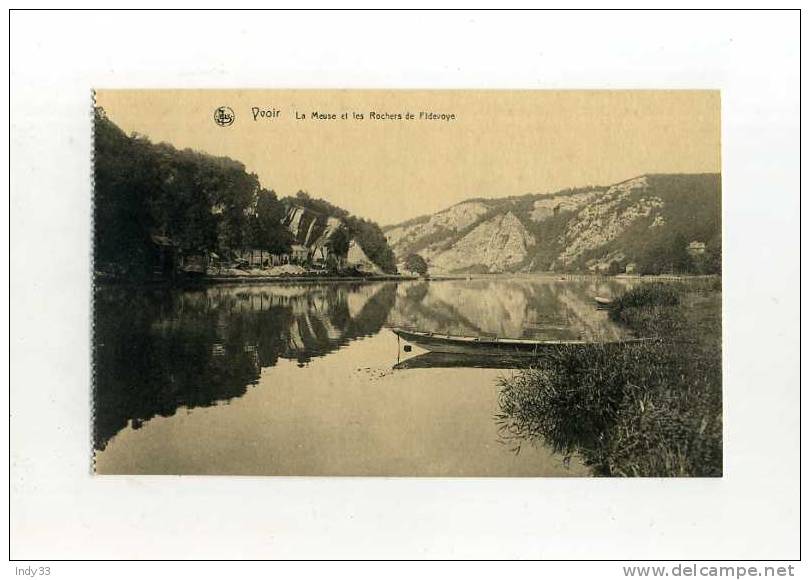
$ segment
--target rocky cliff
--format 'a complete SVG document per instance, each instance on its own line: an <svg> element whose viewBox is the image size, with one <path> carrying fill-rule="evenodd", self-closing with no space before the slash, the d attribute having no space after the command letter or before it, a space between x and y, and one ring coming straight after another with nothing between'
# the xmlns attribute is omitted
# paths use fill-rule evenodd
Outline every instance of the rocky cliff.
<svg viewBox="0 0 810 580"><path fill-rule="evenodd" d="M334 236L341 230L347 231L346 225L339 219L333 216L326 215L298 205L289 205L282 223L287 226L293 236L295 243L306 247L316 259L326 257L331 251L330 244ZM379 266L371 260L356 239L350 239L345 259L345 264L366 272L376 274L384 273Z"/></svg>
<svg viewBox="0 0 810 580"><path fill-rule="evenodd" d="M351 240L346 258L346 264L355 268L363 272L374 274L382 274L383 272L367 255L356 240Z"/></svg>
<svg viewBox="0 0 810 580"><path fill-rule="evenodd" d="M472 201L458 204L434 215L415 219L397 226L386 228L385 232L388 242L394 248L407 248L412 252L430 246L432 240L438 241L460 231L474 223L490 209L486 203Z"/></svg>
<svg viewBox="0 0 810 580"><path fill-rule="evenodd" d="M282 223L287 226L293 236L296 243L313 250L318 249L326 245L331 238L343 225L341 220L331 216L325 215L297 205L289 205Z"/></svg>
<svg viewBox="0 0 810 580"><path fill-rule="evenodd" d="M325 200L313 197L300 190L295 196L287 197L282 200L287 209L283 222L293 234L296 243L305 246L315 253L325 254L317 251L321 248L331 248L344 255L349 249L346 244L353 239L360 252L355 251L351 254L360 256L361 262L355 264L350 261L349 265L362 265L367 259L379 271L389 274L397 273L395 257L380 226L374 222L351 214L347 211Z"/></svg>
<svg viewBox="0 0 810 580"><path fill-rule="evenodd" d="M477 224L472 230L456 240L453 244L434 253L428 253L426 258L435 269L443 271L483 269L488 272L498 272L513 268L524 262L535 242L533 237L510 210L504 214L496 215Z"/></svg>
<svg viewBox="0 0 810 580"><path fill-rule="evenodd" d="M426 259L432 272L584 271L597 272L631 271L653 273L668 271L715 271L719 269L720 241L720 176L716 174L657 174L640 176L614 185L564 190L559 192L497 199L479 199L463 202L431 216L426 216L386 228L385 234L400 263L411 253L418 253ZM694 242L705 245L708 253L703 257L689 256L687 248Z"/></svg>

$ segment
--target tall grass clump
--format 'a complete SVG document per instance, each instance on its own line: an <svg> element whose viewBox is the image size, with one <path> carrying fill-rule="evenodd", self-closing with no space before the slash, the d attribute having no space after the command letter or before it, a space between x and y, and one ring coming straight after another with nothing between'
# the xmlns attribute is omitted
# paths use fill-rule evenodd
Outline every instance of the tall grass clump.
<svg viewBox="0 0 810 580"><path fill-rule="evenodd" d="M632 288L616 299L610 312L611 319L631 328L637 333L650 337L671 336L679 331L679 321L678 312L674 307L679 305L682 289L678 283L671 284L663 283L645 283Z"/></svg>
<svg viewBox="0 0 810 580"><path fill-rule="evenodd" d="M674 306L679 303L682 286L676 283L658 283L642 283L628 290L616 299L615 304L616 309L620 310L650 306Z"/></svg>
<svg viewBox="0 0 810 580"><path fill-rule="evenodd" d="M624 345L594 345L562 347L538 360L535 368L519 372L501 381L499 425L501 436L519 449L524 442L543 443L569 458L577 455L597 476L722 476L722 399L718 293L694 292L684 285L646 284L629 291L617 300L610 317L629 326L639 335L655 335L658 340ZM717 316L716 324L705 319Z"/></svg>

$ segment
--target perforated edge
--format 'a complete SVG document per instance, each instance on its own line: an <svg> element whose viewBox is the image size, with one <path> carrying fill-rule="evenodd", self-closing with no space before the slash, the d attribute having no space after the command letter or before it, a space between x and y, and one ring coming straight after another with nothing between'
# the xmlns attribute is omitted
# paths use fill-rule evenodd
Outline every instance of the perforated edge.
<svg viewBox="0 0 810 580"><path fill-rule="evenodd" d="M90 238L89 272L90 278L90 334L89 338L90 342L90 396L89 407L90 411L89 442L91 453L91 460L90 467L91 475L97 475L96 464L97 455L95 443L96 437L96 396L97 392L96 353L96 328L95 297L96 291L95 268L95 212L96 208L95 173L95 145L96 133L95 112L97 104L95 89L91 89L90 124L91 137L90 142L90 159L91 163L90 172Z"/></svg>

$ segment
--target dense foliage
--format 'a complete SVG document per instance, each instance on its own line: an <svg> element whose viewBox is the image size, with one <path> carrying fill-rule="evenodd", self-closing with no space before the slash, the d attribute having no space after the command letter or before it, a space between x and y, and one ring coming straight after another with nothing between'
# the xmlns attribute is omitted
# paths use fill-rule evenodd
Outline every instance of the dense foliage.
<svg viewBox="0 0 810 580"><path fill-rule="evenodd" d="M664 201L662 210L663 226L652 227L652 217L639 220L625 232L599 251L604 254L616 250L626 254L625 262L637 262L639 274L680 273L703 274L721 274L721 183L719 174L699 174L694 175L648 175L649 189L633 193L627 203L631 203L644 196L654 196ZM700 241L706 244L705 252L699 255L690 254L687 249L690 241ZM581 259L578 265L594 255L586 254Z"/></svg>
<svg viewBox="0 0 810 580"><path fill-rule="evenodd" d="M274 192L262 188L257 176L246 171L243 163L224 157L217 157L190 150L178 150L166 143L154 144L144 137L136 134L128 136L107 117L102 109L95 109L95 226L94 230L96 269L135 280L147 278L154 269L157 258L152 236L158 235L174 244L184 253L214 252L225 258L233 251L248 248L281 254L289 251L293 238L288 228L281 223L286 209ZM369 258L387 273L396 273L394 255L377 223L354 216L341 208L299 192L295 197L284 200L342 220L346 227L338 230L328 244L335 254L345 256L351 239L355 239Z"/></svg>
<svg viewBox="0 0 810 580"><path fill-rule="evenodd" d="M276 252L288 251L291 236L281 222L285 209L274 192L262 189L256 175L247 173L241 163L228 158L216 157L190 150L178 150L167 144L154 144L138 134L128 136L109 119L101 109L95 109L95 226L94 230L97 268L115 271L134 279L147 277L155 261L152 234L164 235L185 252L215 252L226 254L231 250L251 247Z"/></svg>
<svg viewBox="0 0 810 580"><path fill-rule="evenodd" d="M423 275L428 274L428 267L427 263L421 255L417 254L410 254L405 261L405 267L409 271L416 274Z"/></svg>

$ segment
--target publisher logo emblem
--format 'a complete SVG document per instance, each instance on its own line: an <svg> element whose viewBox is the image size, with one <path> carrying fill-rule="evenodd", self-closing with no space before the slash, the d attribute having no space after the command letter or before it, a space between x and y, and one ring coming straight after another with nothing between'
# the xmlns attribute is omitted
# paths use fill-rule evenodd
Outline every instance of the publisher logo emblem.
<svg viewBox="0 0 810 580"><path fill-rule="evenodd" d="M215 109L214 114L214 122L221 127L225 127L229 126L233 124L235 120L235 115L234 111L230 108L226 106L222 106Z"/></svg>

